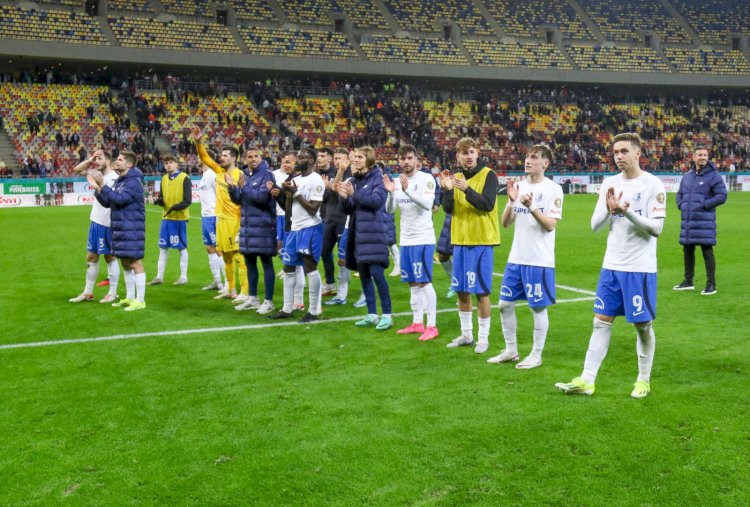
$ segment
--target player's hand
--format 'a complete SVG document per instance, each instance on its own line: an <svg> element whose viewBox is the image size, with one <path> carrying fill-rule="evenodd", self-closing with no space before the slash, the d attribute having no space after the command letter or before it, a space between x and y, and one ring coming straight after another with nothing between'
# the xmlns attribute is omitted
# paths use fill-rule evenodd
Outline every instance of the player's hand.
<svg viewBox="0 0 750 507"><path fill-rule="evenodd" d="M435 205L432 206L432 213L435 214L440 210L440 205L435 204Z"/></svg>
<svg viewBox="0 0 750 507"><path fill-rule="evenodd" d="M408 182L408 178L403 174L402 173L399 177L399 180L401 184L402 190L405 191L407 190L409 184Z"/></svg>
<svg viewBox="0 0 750 507"><path fill-rule="evenodd" d="M453 186L452 175L449 170L446 169L439 173L438 177L439 179L440 186L444 189L448 191L453 190Z"/></svg>
<svg viewBox="0 0 750 507"><path fill-rule="evenodd" d="M626 212L629 207L629 202L622 203L621 201L623 194L622 190L617 196L614 188L610 187L607 192L606 201L607 199L607 206L610 213L615 214L621 214Z"/></svg>
<svg viewBox="0 0 750 507"><path fill-rule="evenodd" d="M324 185L327 190L333 190L333 181L326 175L321 175L322 179L323 179Z"/></svg>
<svg viewBox="0 0 750 507"><path fill-rule="evenodd" d="M291 192L293 194L297 192L297 188L298 188L296 184L292 179L285 181L282 185L285 191Z"/></svg>
<svg viewBox="0 0 750 507"><path fill-rule="evenodd" d="M387 174L383 174L383 183L385 188L389 193L393 193L395 190L395 183Z"/></svg>
<svg viewBox="0 0 750 507"><path fill-rule="evenodd" d="M229 173L225 173L224 175L224 179L227 185L232 186L236 185L233 179Z"/></svg>
<svg viewBox="0 0 750 507"><path fill-rule="evenodd" d="M271 181L267 181L266 184L266 188L271 191L275 188L279 188L277 187L275 187L274 183Z"/></svg>
<svg viewBox="0 0 750 507"><path fill-rule="evenodd" d="M87 180L91 186L95 188L96 191L100 190L102 185L103 179L100 173L96 173L92 172L92 173L87 174Z"/></svg>
<svg viewBox="0 0 750 507"><path fill-rule="evenodd" d="M522 205L528 208L530 207L533 201L533 192L524 195L520 197L520 201Z"/></svg>
<svg viewBox="0 0 750 507"><path fill-rule="evenodd" d="M519 195L518 184L513 181L509 181L507 185L507 194L510 201L514 202L517 200Z"/></svg>
<svg viewBox="0 0 750 507"><path fill-rule="evenodd" d="M464 179L453 176L451 179L452 179L452 186L462 191L465 191L468 187L468 182Z"/></svg>
<svg viewBox="0 0 750 507"><path fill-rule="evenodd" d="M200 142L202 138L202 132L199 126L198 125L194 125L191 129L191 133L190 138L196 142Z"/></svg>
<svg viewBox="0 0 750 507"><path fill-rule="evenodd" d="M280 195L281 191L282 190L278 187L272 186L270 188L269 186L270 193L274 198L278 197Z"/></svg>

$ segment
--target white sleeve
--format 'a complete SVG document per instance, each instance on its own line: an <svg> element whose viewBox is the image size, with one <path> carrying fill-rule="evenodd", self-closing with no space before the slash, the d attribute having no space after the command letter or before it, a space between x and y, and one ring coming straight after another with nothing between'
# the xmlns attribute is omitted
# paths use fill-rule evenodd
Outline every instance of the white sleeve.
<svg viewBox="0 0 750 507"><path fill-rule="evenodd" d="M386 211L390 214L394 214L396 210L397 206L396 200L394 195L395 191L393 192L388 192L387 194L386 207Z"/></svg>
<svg viewBox="0 0 750 507"><path fill-rule="evenodd" d="M606 204L606 189L603 185L600 189L598 200L593 214L591 220L591 227L594 232L601 230L604 226L609 224L611 215L610 214Z"/></svg>
<svg viewBox="0 0 750 507"><path fill-rule="evenodd" d="M434 191L430 192L426 190L419 195L419 193L414 191L410 186L404 192L416 205L423 209L427 210L431 210L434 199Z"/></svg>

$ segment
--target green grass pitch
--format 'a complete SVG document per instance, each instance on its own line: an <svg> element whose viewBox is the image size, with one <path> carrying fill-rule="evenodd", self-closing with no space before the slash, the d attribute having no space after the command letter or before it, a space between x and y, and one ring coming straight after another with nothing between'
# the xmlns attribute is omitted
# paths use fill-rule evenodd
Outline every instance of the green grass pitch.
<svg viewBox="0 0 750 507"><path fill-rule="evenodd" d="M502 348L499 313L493 310L489 353L479 357L471 349L447 350L444 345L459 333L455 304L442 298L449 281L436 265L440 338L427 344L389 332L355 329L353 319L364 312L348 307L325 307L325 321L314 325L275 324L253 313L233 311L230 302L215 301L200 289L210 278L197 218L190 221L190 283L185 286L171 286L179 271L176 253L170 256L165 285L147 288L147 310L129 313L96 303L72 305L66 301L83 290L88 207L1 210L0 367L0 505L746 505L750 503L749 344L748 318L750 259L750 194L734 193L719 211L718 294L712 297L671 291L682 275L682 253L677 241L680 220L671 195L666 227L660 239L657 344L651 396L639 402L628 397L637 373L634 329L618 318L594 397L564 396L552 386L580 373L591 329L592 303L586 293L558 288L559 303L550 309L550 331L542 368L526 371L484 363ZM588 226L595 196L567 196L557 235L557 275L560 286L594 291L607 234L593 234ZM152 205L148 214L146 268L149 280L156 273L158 214ZM410 323L407 286L389 277L398 328ZM531 347L531 317L527 307L519 307L519 347L524 356ZM502 273L513 232L503 229L503 245L495 250L496 273ZM9 348L13 345L102 337L121 339ZM702 260L698 254L696 286L705 283ZM350 301L359 294L359 281L353 277ZM500 278L495 278L493 302L497 302ZM96 288L96 299L107 290Z"/></svg>

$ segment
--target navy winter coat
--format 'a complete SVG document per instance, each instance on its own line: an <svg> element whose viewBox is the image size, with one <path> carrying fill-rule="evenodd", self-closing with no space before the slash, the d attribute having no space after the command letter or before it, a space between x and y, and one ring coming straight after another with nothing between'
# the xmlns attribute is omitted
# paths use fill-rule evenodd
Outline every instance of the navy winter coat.
<svg viewBox="0 0 750 507"><path fill-rule="evenodd" d="M374 167L363 177L354 176L351 180L355 190L354 195L341 202L344 212L350 216L346 256L346 267L353 270L357 270L357 263L374 264L380 264L387 268L389 264L389 252L387 238L387 227L384 217L387 192L383 184L383 173L378 167Z"/></svg>
<svg viewBox="0 0 750 507"><path fill-rule="evenodd" d="M144 258L145 242L145 207L143 173L137 168L133 166L127 173L116 180L112 188L105 186L95 194L96 199L105 207L110 208L113 249L113 255L119 258L140 259Z"/></svg>
<svg viewBox="0 0 750 507"><path fill-rule="evenodd" d="M266 162L262 162L250 175L244 174L244 183L242 187L235 185L229 187L230 198L234 202L241 205L240 230L239 241L240 253L245 254L268 255L276 255L276 206L275 201L265 184L269 181L274 182L274 178Z"/></svg>
<svg viewBox="0 0 750 507"><path fill-rule="evenodd" d="M713 245L717 244L716 233L716 208L727 200L727 189L713 162L709 162L698 174L694 167L684 175L676 196L677 206L681 212L681 226L679 243L683 245Z"/></svg>

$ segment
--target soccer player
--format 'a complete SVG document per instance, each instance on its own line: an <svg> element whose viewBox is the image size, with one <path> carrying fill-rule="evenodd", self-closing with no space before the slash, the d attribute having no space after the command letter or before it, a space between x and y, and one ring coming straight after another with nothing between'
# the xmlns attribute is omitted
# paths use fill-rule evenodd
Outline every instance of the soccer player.
<svg viewBox="0 0 750 507"><path fill-rule="evenodd" d="M223 258L216 248L216 216L215 212L216 202L216 173L204 164L201 164L202 177L199 183L198 190L200 198L202 221L202 239L208 255L209 266L213 279L212 283L202 288L204 290L220 290L224 287L223 278L225 278ZM208 154L212 159L216 157L212 154Z"/></svg>
<svg viewBox="0 0 750 507"><path fill-rule="evenodd" d="M276 206L277 212L277 252L281 252L286 235L291 228L291 220L292 206L291 195L283 194L289 199L284 208L277 202ZM297 153L292 151L288 151L282 154L280 168L272 173L274 177L275 186L281 188L284 182L294 177L295 168L297 160ZM302 266L297 266L294 275L296 277L295 290L293 300L293 310L304 311L304 300L305 278L304 270ZM283 269L276 275L283 279L286 275Z"/></svg>
<svg viewBox="0 0 750 507"><path fill-rule="evenodd" d="M478 319L478 340L474 350L476 354L488 351L491 316L490 295L492 291L492 282L495 246L500 244L500 236L497 206L498 181L493 171L486 167L478 167L478 143L470 138L462 138L455 144L460 171L454 174L445 169L440 175L440 184L443 189L443 205L445 212L452 215L451 226L451 240L453 247L453 268L451 286L458 294L461 335L447 344L448 348L473 345L473 321L472 294L476 295Z"/></svg>
<svg viewBox="0 0 750 507"><path fill-rule="evenodd" d="M519 369L529 369L541 366L543 351L549 326L547 307L555 303L555 230L557 222L562 218L563 188L545 176L545 171L553 161L552 151L545 144L536 144L527 150L524 167L526 178L517 184L508 186L508 202L501 217L503 228L515 224L514 236L501 287L499 304L502 329L506 347L499 355L489 359L487 363L515 362L519 360L516 335L517 325L515 301L526 299L533 315L533 347L530 354L515 366Z"/></svg>
<svg viewBox="0 0 750 507"><path fill-rule="evenodd" d="M109 291L99 303L111 303L116 301L118 297L117 292L120 270L117 260L112 253L112 238L110 210L95 200L92 205L90 216L90 224L87 245L87 267L84 291L80 295L69 300L73 303L93 301L93 290L99 271L99 256L103 254L108 268ZM90 170L100 171L103 177L103 184L111 188L118 177L117 173L111 168L112 160L111 154L102 150L96 150L91 157L85 160L74 168L74 173L85 175Z"/></svg>
<svg viewBox="0 0 750 507"><path fill-rule="evenodd" d="M390 294L385 274L389 261L386 226L383 216L387 195L383 182L383 173L375 162L375 150L371 147L366 146L353 149L350 158L353 178L336 185L345 212L350 216L349 231L346 248L346 264L349 269L356 269L359 273L369 315L354 324L361 327L376 326L376 330L382 331L393 327ZM382 308L382 317L378 318L375 290L376 285Z"/></svg>
<svg viewBox="0 0 750 507"><path fill-rule="evenodd" d="M126 298L111 304L115 307L124 307L125 311L136 311L146 308L145 298L146 276L142 260L144 256L145 244L145 206L143 173L136 167L137 157L134 152L123 150L113 165L118 178L112 188L105 185L103 175L99 173L89 173L87 179L95 190L95 196L99 203L111 210L111 221L113 254L121 261L126 285Z"/></svg>
<svg viewBox="0 0 750 507"><path fill-rule="evenodd" d="M147 284L156 285L162 284L168 259L168 248L177 249L180 254L180 276L172 285L182 285L187 283L188 257L187 244L187 226L189 218L189 208L192 202L192 182L187 174L179 170L179 164L175 156L167 155L162 158L166 173L162 177L160 194L155 204L163 207L163 211L158 243L160 252L157 267L157 276Z"/></svg>
<svg viewBox="0 0 750 507"><path fill-rule="evenodd" d="M337 290L335 280L335 271L333 257L333 252L343 233L348 216L341 209L339 196L335 190L333 184L340 166L348 167L348 152L342 148L333 149L325 148L318 150L318 167L326 185L323 207L325 211L324 218L323 249L322 254L325 276L325 283L322 293L323 297L337 295ZM333 159L333 167L328 166Z"/></svg>
<svg viewBox="0 0 750 507"><path fill-rule="evenodd" d="M203 164L204 164L217 174L216 184L217 248L222 254L224 262L227 283L214 299L230 298L234 304L240 304L248 299L246 270L244 261L239 254L239 246L237 241L240 224L240 207L231 201L228 191L228 187L224 178L224 173L229 173L235 182L238 182L242 171L236 167L238 152L236 148L229 146L222 147L218 163L209 157L201 141L203 134L198 126L194 126L191 132L191 136L195 143L197 152ZM241 288L241 292L238 296L235 287L235 263L237 264Z"/></svg>
<svg viewBox="0 0 750 507"><path fill-rule="evenodd" d="M250 150L246 153L247 173L242 175L236 185L230 174L224 175L232 201L241 205L241 224L239 237L240 253L244 255L249 287L249 298L243 303L236 306L235 310L256 309L258 314L265 315L274 310L273 300L275 276L272 258L276 255L276 205L267 184L275 181L266 162L261 159L257 150ZM258 296L258 288L259 274L257 266L257 259L260 258L264 274L265 299L261 305Z"/></svg>
<svg viewBox="0 0 750 507"><path fill-rule="evenodd" d="M591 336L582 374L568 383L557 383L554 387L568 394L594 395L596 376L608 350L612 325L617 315L624 315L627 321L634 324L637 336L636 344L639 373L631 394L632 398L644 398L650 393L650 379L655 347L655 337L652 324L656 314L657 256L657 239L661 232L666 214L665 189L662 180L640 169L641 139L636 133L621 133L613 138L614 161L621 172L617 175L605 178L602 183L596 207L591 220L592 230L597 231L603 228L608 230L607 246L597 288L594 306L593 332Z"/></svg>
<svg viewBox="0 0 750 507"><path fill-rule="evenodd" d="M336 184L351 177L351 171L349 167L349 152L344 148L335 148L333 158L336 174L334 178L326 180L326 188L328 215L332 221L343 219L340 223L340 230L336 229L338 248L338 263L339 271L337 279L336 296L324 303L328 305L343 305L347 303L349 282L351 278L351 272L346 266L346 243L348 235L348 226L349 218L341 208L340 197L336 191ZM325 249L325 229L326 225L324 225L324 251ZM333 210L333 202L338 209Z"/></svg>
<svg viewBox="0 0 750 507"><path fill-rule="evenodd" d="M324 193L324 183L322 177L315 171L316 151L310 148L303 148L298 153L295 168L296 176L284 182L280 189L270 181L266 185L279 203L287 207L290 198L292 203L291 222L291 229L286 236L281 253L285 273L284 282L284 304L281 310L268 318L275 319L292 318L294 296L297 279L294 275L297 266L303 266L308 279L309 304L307 313L300 319L299 323L307 323L319 320L321 292L321 278L317 268L322 249L323 224L319 212Z"/></svg>
<svg viewBox="0 0 750 507"><path fill-rule="evenodd" d="M692 168L683 177L676 195L677 205L681 212L681 225L679 241L683 246L684 262L684 277L682 282L672 289L679 291L694 290L693 280L695 264L695 251L697 244L701 247L706 273L706 285L701 295L712 295L716 293L715 262L713 247L717 242L716 233L716 208L727 200L727 192L725 184L713 162L709 161L709 150L704 146L698 146L694 151Z"/></svg>
<svg viewBox="0 0 750 507"><path fill-rule="evenodd" d="M400 207L400 265L401 281L409 283L411 296L410 301L413 314L412 324L396 332L400 334L419 334L419 341L431 340L440 335L436 326L437 298L432 282L433 259L436 241L432 217L432 208L435 198L435 181L432 175L419 171L419 161L416 150L412 145L404 144L398 149L398 158L402 173L395 182L387 174L383 178L384 187L389 192L386 204L387 211L392 214ZM427 328L424 324L425 311L427 315Z"/></svg>

